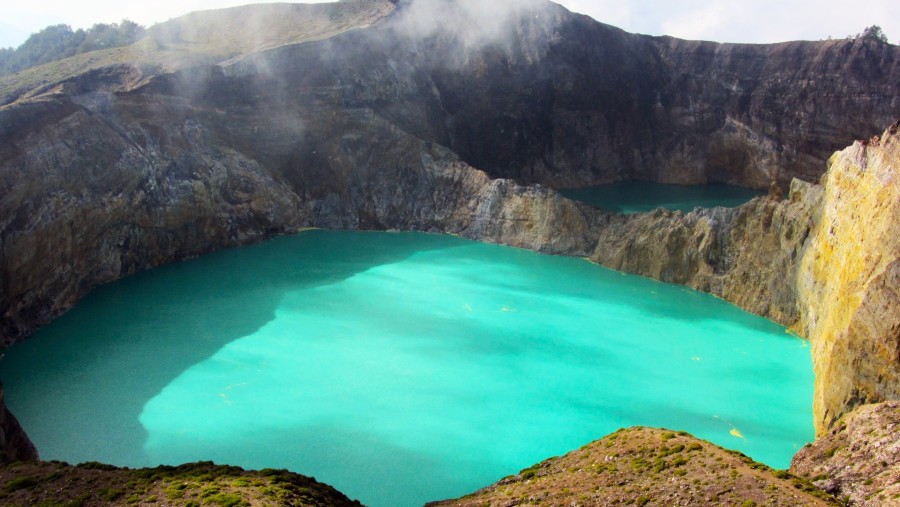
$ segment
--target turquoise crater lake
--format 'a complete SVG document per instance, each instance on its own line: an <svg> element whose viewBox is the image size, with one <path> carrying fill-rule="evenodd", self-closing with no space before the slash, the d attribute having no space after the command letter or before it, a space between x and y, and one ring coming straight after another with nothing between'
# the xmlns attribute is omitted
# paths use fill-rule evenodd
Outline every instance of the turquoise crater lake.
<svg viewBox="0 0 900 507"><path fill-rule="evenodd" d="M548 256L446 236L425 234L311 231L164 267L102 287L27 341L8 350L0 365L9 403L45 458L77 462L93 460L134 467L207 460L253 468L286 468L324 481L370 506L402 507L465 494L548 457L569 451L622 427L644 425L684 430L779 468L787 467L792 455L813 437L811 405L813 378L808 345L775 324L697 291L603 269L580 259Z"/></svg>

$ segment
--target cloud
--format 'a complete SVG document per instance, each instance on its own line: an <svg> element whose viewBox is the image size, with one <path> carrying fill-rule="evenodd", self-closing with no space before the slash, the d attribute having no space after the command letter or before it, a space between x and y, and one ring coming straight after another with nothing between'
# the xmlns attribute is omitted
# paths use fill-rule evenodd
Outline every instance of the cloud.
<svg viewBox="0 0 900 507"><path fill-rule="evenodd" d="M732 23L732 19L735 9L729 9L719 3L712 3L695 10L686 12L671 19L663 21L660 28L662 33L684 39L696 39L715 38L709 35L719 33L725 27Z"/></svg>
<svg viewBox="0 0 900 507"><path fill-rule="evenodd" d="M562 0L558 1L571 10L587 14L599 20L633 32L655 35L670 34L693 38L733 42L774 42L799 39L814 40L860 33L865 27L875 24L880 25L895 44L900 40L900 2L893 0L867 3L861 7L839 0L758 0L751 2L738 2L718 0L684 0L677 2L662 0ZM14 0L4 2L4 23L12 29L0 27L0 40L8 40L7 44L15 44L15 32L23 42L23 34L32 33L51 24L63 23L82 28L101 22L117 22L124 18L148 25L198 10L226 7L258 2L251 0L160 0L152 2L123 2L119 0L84 0L77 2L66 0ZM506 0L463 0L469 8L480 9L484 16L472 18L477 23L490 24L510 6L519 2ZM491 26L475 27L483 33L490 33ZM437 18L432 24L443 22Z"/></svg>
<svg viewBox="0 0 900 507"><path fill-rule="evenodd" d="M831 36L837 38L861 32L867 26L880 25L894 44L900 39L900 1L867 3L861 8L840 0L759 0L752 2L738 2L718 0L684 0L678 3L659 0L631 0L626 6L604 0L595 2L586 0L560 0L563 5L629 31L654 35L670 35L687 38L731 42L769 43L791 40L819 40Z"/></svg>
<svg viewBox="0 0 900 507"><path fill-rule="evenodd" d="M443 31L450 31L462 37L467 46L474 46L504 39L510 32L512 19L543 3L538 0L524 0L487 2L483 0L416 0L405 11L399 26L410 37L419 39Z"/></svg>
<svg viewBox="0 0 900 507"><path fill-rule="evenodd" d="M619 27L634 26L638 25L633 2L626 3L619 0L565 0L557 3L560 3L573 12L583 13L587 14L604 23Z"/></svg>

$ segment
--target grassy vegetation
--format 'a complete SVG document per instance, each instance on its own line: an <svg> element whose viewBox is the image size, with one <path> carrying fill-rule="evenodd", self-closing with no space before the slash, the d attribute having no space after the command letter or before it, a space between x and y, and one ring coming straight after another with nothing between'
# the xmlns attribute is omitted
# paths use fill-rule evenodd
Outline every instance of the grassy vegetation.
<svg viewBox="0 0 900 507"><path fill-rule="evenodd" d="M553 458L522 470L519 474L504 479L489 487L457 500L434 504L461 507L473 507L487 505L508 505L510 500L517 499L528 505L669 505L754 506L837 505L835 499L817 489L809 482L782 471L778 472L737 452L723 449L680 432L642 428L633 428L619 431L559 458Z"/></svg>
<svg viewBox="0 0 900 507"><path fill-rule="evenodd" d="M198 507L211 506L225 507L293 505L359 506L332 488L307 477L281 470L246 471L237 467L215 465L210 462L193 463L175 467L164 466L150 469L123 469L97 463L90 463L74 466L58 462L44 463L18 463L0 468L0 484L4 485L0 494L0 506L46 506L135 505L172 504Z"/></svg>

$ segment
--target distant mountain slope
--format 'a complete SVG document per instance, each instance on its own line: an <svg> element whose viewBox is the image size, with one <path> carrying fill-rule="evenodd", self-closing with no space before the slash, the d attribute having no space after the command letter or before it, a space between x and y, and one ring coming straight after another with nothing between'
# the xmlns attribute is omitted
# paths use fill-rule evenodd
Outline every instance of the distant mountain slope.
<svg viewBox="0 0 900 507"><path fill-rule="evenodd" d="M371 25L393 11L395 5L387 0L344 0L340 2L316 4L261 4L217 10L195 12L151 27L144 38L128 46L88 52L28 69L14 75L0 77L0 105L53 90L55 85L88 72L112 66L129 66L140 72L131 74L137 79L194 66L208 66L255 52L279 46L327 38L346 31Z"/></svg>
<svg viewBox="0 0 900 507"><path fill-rule="evenodd" d="M121 23L97 24L86 30L82 29L73 30L67 25L56 25L50 26L32 35L16 49L8 48L0 48L0 75L8 75L36 66L87 52L130 45L144 36L144 27L124 19Z"/></svg>
<svg viewBox="0 0 900 507"><path fill-rule="evenodd" d="M791 178L818 179L832 150L881 130L887 116L900 112L900 48L870 40L764 45L729 45L632 35L542 0L498 4L461 0L419 0L395 4L387 0L350 0L327 5L260 5L191 14L155 27L149 36L132 46L90 53L33 69L0 81L6 91L20 85L12 103L0 107L0 275L0 312L6 340L18 339L69 306L94 285L168 261L310 225L345 228L464 229L464 224L446 218L486 183L450 190L446 209L414 200L451 183L425 175L436 166L463 166L524 183L574 186L623 179L692 183L718 181L763 188L776 179L784 189ZM553 235L582 254L595 251L584 239ZM374 186L406 197L389 197L389 206L361 190ZM682 275L664 270L661 276L683 281ZM61 234L71 239L61 246L54 244ZM789 297L778 308L791 309Z"/></svg>

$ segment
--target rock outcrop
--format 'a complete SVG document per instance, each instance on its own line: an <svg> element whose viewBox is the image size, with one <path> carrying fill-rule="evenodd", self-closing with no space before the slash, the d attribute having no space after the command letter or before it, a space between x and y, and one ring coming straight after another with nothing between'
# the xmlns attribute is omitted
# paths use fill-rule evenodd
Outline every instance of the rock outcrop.
<svg viewBox="0 0 900 507"><path fill-rule="evenodd" d="M724 506L755 505L778 506L816 506L837 505L833 498L818 490L809 483L784 472L777 472L738 453L724 449L686 434L647 428L632 428L619 431L558 458L551 458L476 492L458 499L428 504L429 507L448 506L467 507L471 506L556 505L685 505Z"/></svg>
<svg viewBox="0 0 900 507"><path fill-rule="evenodd" d="M895 124L880 137L858 142L833 157L823 182L824 192L817 222L811 233L801 261L797 280L801 319L798 329L811 340L816 378L814 408L818 433L823 434L844 414L861 404L900 399L900 145L899 124Z"/></svg>
<svg viewBox="0 0 900 507"><path fill-rule="evenodd" d="M333 488L312 478L282 470L246 471L238 467L216 465L210 462L191 463L175 467L169 466L141 469L120 468L92 462L74 466L58 462L43 463L18 463L0 467L0 501L3 505L88 506L159 505L177 506L204 505L233 505L319 507L362 507L359 502L351 499Z"/></svg>
<svg viewBox="0 0 900 507"><path fill-rule="evenodd" d="M813 216L819 205L820 191L816 186L795 179L788 201L776 196L761 197L737 208L699 209L687 214L662 210L642 214L609 216L599 228L597 246L590 259L611 268L688 286L716 295L748 310L789 326L798 319L795 282L800 254L813 223Z"/></svg>
<svg viewBox="0 0 900 507"><path fill-rule="evenodd" d="M160 264L309 227L437 230L554 253L587 256L613 267L707 290L786 324L796 319L791 290L776 286L768 273L789 267L808 226L794 206L759 200L753 210L637 219L612 218L563 200L544 188L527 188L487 177L572 185L627 178L688 182L721 181L756 186L797 176L814 179L833 144L883 121L898 97L899 48L867 40L775 45L720 45L632 35L543 1L522 2L483 17L472 2L358 0L326 6L244 8L195 14L151 30L151 37L133 46L50 64L0 80L8 104L0 109L0 280L0 328L4 344L20 339L70 306L94 286ZM252 30L225 30L237 15L280 28L262 40L251 40ZM801 124L778 120L782 111L805 107ZM434 8L461 23L433 23ZM752 236L754 252L741 244ZM535 225L525 226L520 211Z"/></svg>
<svg viewBox="0 0 900 507"><path fill-rule="evenodd" d="M893 401L860 407L841 418L827 434L800 450L794 458L791 467L791 472L809 479L818 487L850 505L865 507L900 505L900 441L896 438L900 430L900 402Z"/></svg>
<svg viewBox="0 0 900 507"><path fill-rule="evenodd" d="M34 446L23 429L22 429L14 415L6 408L4 401L4 393L2 385L0 385L0 465L12 462L21 461L33 461L38 460L38 454Z"/></svg>

